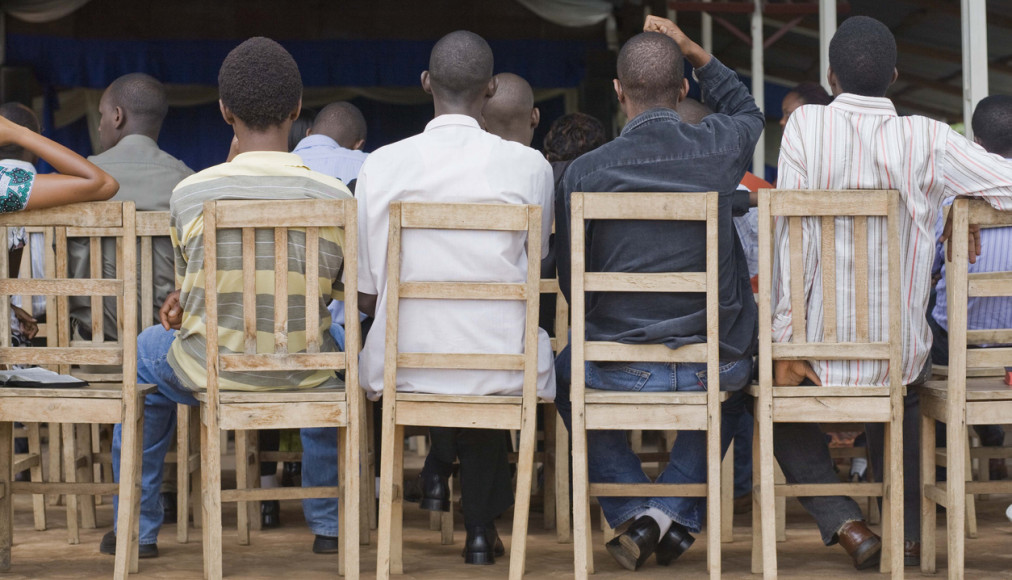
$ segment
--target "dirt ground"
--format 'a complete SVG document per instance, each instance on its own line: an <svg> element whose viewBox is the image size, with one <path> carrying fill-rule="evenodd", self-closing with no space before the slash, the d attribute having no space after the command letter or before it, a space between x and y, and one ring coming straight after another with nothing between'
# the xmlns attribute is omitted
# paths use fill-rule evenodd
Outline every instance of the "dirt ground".
<svg viewBox="0 0 1012 580"><path fill-rule="evenodd" d="M114 559L97 552L100 539L111 527L112 511L109 501L98 507L98 529L82 530L80 545L68 545L63 507L48 508L49 529L40 533L33 529L30 496L18 496L15 501L15 541L10 572L1 575L4 579L41 578L110 578ZM228 578L286 578L299 579L331 578L336 575L337 557L312 554L312 535L305 526L299 502L282 504L282 527L253 533L251 546L238 546L235 528L235 504L226 504L224 515L224 570ZM405 507L405 578L504 578L508 570L508 556L487 567L465 565L460 555L464 534L460 517L454 518L457 524L454 545L441 545L439 532L429 530L427 513L408 503ZM840 547L823 547L814 524L797 503L788 503L788 541L778 545L780 578L819 578L823 580L879 576L873 571L856 572ZM1012 578L1012 525L1003 514L1012 496L994 496L978 503L979 538L967 540L966 578ZM193 530L189 544L177 544L175 523L164 525L159 542L160 558L140 561L140 573L134 578L202 578L200 530ZM527 578L572 577L573 562L572 544L557 544L554 531L543 530L541 513L533 512L528 540ZM751 518L748 514L735 516L734 542L723 544L723 578L756 579L750 572ZM702 535L690 551L668 568L659 567L652 559L634 574L640 580L655 578L705 578L706 538ZM599 532L593 539L598 579L626 577L632 574L620 568L605 551ZM375 577L376 534L373 530L371 545L362 547L361 569L365 578ZM939 515L939 574L928 577L945 577L944 516ZM511 545L509 516L498 524L508 551ZM907 577L923 577L918 569L907 568Z"/></svg>

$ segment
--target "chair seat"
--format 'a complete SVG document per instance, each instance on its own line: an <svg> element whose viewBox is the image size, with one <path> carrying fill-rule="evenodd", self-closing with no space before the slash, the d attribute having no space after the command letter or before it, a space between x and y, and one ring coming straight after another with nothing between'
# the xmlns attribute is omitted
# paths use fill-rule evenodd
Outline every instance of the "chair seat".
<svg viewBox="0 0 1012 580"><path fill-rule="evenodd" d="M1005 385L1002 378L994 377L967 378L966 385L966 401L1007 401L1012 400L1012 387ZM921 386L921 397L934 397L946 401L948 397L948 381L928 381Z"/></svg>

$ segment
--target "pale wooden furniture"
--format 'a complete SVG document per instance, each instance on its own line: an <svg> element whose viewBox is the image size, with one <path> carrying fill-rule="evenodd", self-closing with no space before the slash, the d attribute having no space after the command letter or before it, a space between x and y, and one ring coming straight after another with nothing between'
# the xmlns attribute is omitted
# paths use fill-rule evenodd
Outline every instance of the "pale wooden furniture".
<svg viewBox="0 0 1012 580"><path fill-rule="evenodd" d="M887 256L899 256L899 198L896 190L862 191L782 190L759 190L759 317L759 386L751 389L756 398L753 474L753 571L771 579L777 576L775 517L775 498L830 495L883 496L883 540L881 570L901 578L903 573L902 428L903 405L900 268L889 268L888 287L879 290L888 294L888 340L872 341L869 337L869 307L868 286L870 262L868 247L869 224L884 218L887 225ZM886 423L885 472L878 483L788 484L774 485L773 427L775 422L877 422ZM773 361L786 359L803 360L889 360L889 386L850 387L827 385L819 387L778 386L773 384ZM789 256L782 257L789 264L794 337L791 342L773 342L771 301L774 219L787 220L789 236ZM822 342L807 342L805 282L803 264L803 217L821 221L820 261L822 274L825 331ZM837 220L853 220L853 270L855 293L855 341L840 342L837 325L836 236Z"/></svg>
<svg viewBox="0 0 1012 580"><path fill-rule="evenodd" d="M978 369L1012 366L1012 348L1006 346L976 347L1012 344L1012 329L967 330L967 302L970 297L1012 296L1012 272L968 273L968 224L978 224L982 227L1012 227L1012 213L995 210L984 201L956 199L951 207L953 227L951 241L952 258L946 265L948 321L949 360L947 380L930 381L921 387L922 439L922 538L921 571L934 572L936 568L936 504L946 507L948 579L962 579L964 574L967 501L974 493L1009 493L1012 489L1012 481L969 481L967 431L968 425L1006 423L1012 414L1012 389L1004 384L1002 376L987 376ZM945 424L947 447L941 451L935 449L936 420ZM947 466L947 482L936 482L935 465L944 462Z"/></svg>
<svg viewBox="0 0 1012 580"><path fill-rule="evenodd" d="M562 544L572 541L571 523L570 468L569 434L552 403L543 406L545 420L544 427L545 438L544 443L545 455L543 459L544 471L544 529L555 529L557 541ZM551 340L552 350L556 355L568 345L569 323L569 305L559 287L558 278L540 281L540 290L542 294L554 294L556 301L554 329L554 336Z"/></svg>
<svg viewBox="0 0 1012 580"><path fill-rule="evenodd" d="M34 389L0 388L0 546L0 570L9 569L12 534L11 510L13 493L65 493L68 512L77 512L79 495L119 494L119 515L114 577L121 578L137 570L143 407L143 396L150 386L139 387L136 383L136 239L134 203L130 202L100 202L0 215L0 234L6 235L6 228L18 225L52 227L55 239L55 267L47 267L46 279L7 279L7 254L0 251L0 357L9 363L53 366L58 372L69 373L72 365L121 365L126 375L120 384L94 383L84 388L50 388ZM63 430L63 454L67 466L64 483L13 482L11 468L11 425L14 420L55 424L74 421L80 434L91 434L87 424L123 423L121 474L120 483L77 482L82 470L73 468L77 458L74 429ZM35 295L56 296L55 307L47 313L49 325L48 346L24 349L10 347L8 295ZM67 279L67 237L100 235L117 239L117 279ZM100 304L102 295L118 297L118 342L106 342L102 332L97 332L90 341L71 341L67 296L76 295L93 296ZM77 518L68 516L68 526L76 526ZM76 529L70 531L74 544Z"/></svg>
<svg viewBox="0 0 1012 580"><path fill-rule="evenodd" d="M358 355L360 336L357 302L357 217L355 200L209 201L203 205L205 279L218 279L216 234L226 230L241 230L242 252L244 352L231 354L219 352L218 295L216 287L206 289L207 390L196 396L201 402L201 466L203 509L204 578L215 579L222 577L221 501L238 502L239 543L249 545L249 522L245 503L274 499L283 500L328 497L339 497L340 547L337 572L349 578L359 578L359 453L363 395L358 385ZM246 487L248 465L240 459L236 467L237 490L221 490L221 431L235 430L237 459L246 457L247 430L296 428L338 427L340 484L336 487L315 487L262 489ZM289 300L289 280L297 276L307 280L319 280L319 229L339 226L344 229L344 287L346 303L346 352L320 352L322 338L315 324L307 331L305 352L289 353ZM262 391L219 391L219 371L282 371L299 369L332 369L344 371L345 388ZM273 294L273 352L263 353L257 350L257 318L266 313L256 311L257 294ZM256 239L273 240L274 288L258 287ZM289 233L298 230L305 233L305 272L290 271L288 256L304 248L290 245ZM306 321L320 320L320 294L307 291L304 304Z"/></svg>
<svg viewBox="0 0 1012 580"><path fill-rule="evenodd" d="M686 496L707 498L708 567L711 578L720 578L720 416L719 367L717 213L718 193L573 193L571 198L572 296L572 385L573 493L575 544L575 574L578 579L593 573L589 496ZM689 430L707 430L707 483L683 484L632 484L590 483L588 477L587 431L604 429ZM587 341L585 333L585 292L670 292L705 293L707 308L707 341L673 350L662 344L640 345ZM705 222L706 268L705 272L634 273L585 272L585 223L590 220L669 220ZM709 380L706 392L634 393L585 389L585 365L586 361L706 362Z"/></svg>
<svg viewBox="0 0 1012 580"><path fill-rule="evenodd" d="M520 441L509 575L514 580L523 576L535 444L537 389L538 318L540 259L529 258L526 282L520 283L474 282L400 282L402 231L413 229L467 230L526 232L527 246L536 256L541 246L541 208L537 206L493 204L438 204L395 202L390 205L387 296L387 321L385 351L380 502L377 578L386 579L392 573L402 575L403 445L405 425L520 430ZM400 352L398 339L399 303L402 298L465 300L514 300L527 302L523 354L427 353ZM398 367L406 368L511 370L523 372L523 396L461 396L396 392Z"/></svg>

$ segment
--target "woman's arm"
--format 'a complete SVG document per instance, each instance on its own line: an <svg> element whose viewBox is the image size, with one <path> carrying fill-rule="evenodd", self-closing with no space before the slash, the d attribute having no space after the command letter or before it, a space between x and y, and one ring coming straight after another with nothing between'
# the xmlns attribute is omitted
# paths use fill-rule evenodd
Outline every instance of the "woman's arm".
<svg viewBox="0 0 1012 580"><path fill-rule="evenodd" d="M59 174L36 175L29 199L25 209L38 209L80 202L109 200L118 190L119 185L111 176L69 149L28 129L0 117L0 144L16 144L33 153L50 164Z"/></svg>

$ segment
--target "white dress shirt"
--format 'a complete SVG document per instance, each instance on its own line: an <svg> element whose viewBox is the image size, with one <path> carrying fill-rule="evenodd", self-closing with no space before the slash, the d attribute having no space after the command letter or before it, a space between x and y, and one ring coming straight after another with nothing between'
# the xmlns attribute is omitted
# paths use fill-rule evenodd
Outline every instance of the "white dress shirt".
<svg viewBox="0 0 1012 580"><path fill-rule="evenodd" d="M387 300L386 288L389 204L393 201L534 204L542 206L542 246L538 258L546 256L553 219L553 175L550 165L537 151L484 132L473 118L461 115L441 115L428 124L424 132L371 153L360 171L356 193L359 215L359 291L378 296L375 319L361 354L360 383L373 400L382 394ZM400 300L399 343L401 352L443 352L517 354L523 352L525 303L516 301ZM401 281L491 281L518 283L526 278L528 254L525 233L412 230L403 233ZM397 391L464 395L521 394L523 381L520 371L402 369L398 369ZM553 400L555 391L553 360L548 335L539 328L538 391L541 397Z"/></svg>
<svg viewBox="0 0 1012 580"><path fill-rule="evenodd" d="M935 244L934 222L944 199L957 194L982 197L999 210L1012 210L1012 163L987 152L942 123L920 116L898 116L890 99L867 97L844 93L827 106L808 105L798 108L791 116L785 129L778 166L778 187L789 189L896 189L901 193L900 256L887 256L885 223L882 218L869 218L869 266L868 291L870 340L889 340L885 314L889 263L902 267L903 381L910 384L919 374L930 354L931 334L925 319ZM850 342L855 336L855 294L853 270L853 219L836 217L837 339ZM807 310L807 341L820 342L823 335L822 277L820 261L821 221L803 217L803 256ZM786 220L778 220L774 239L773 292L773 341L786 342L792 338L788 230ZM810 361L824 385L880 385L888 383L888 361Z"/></svg>

